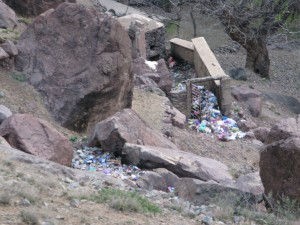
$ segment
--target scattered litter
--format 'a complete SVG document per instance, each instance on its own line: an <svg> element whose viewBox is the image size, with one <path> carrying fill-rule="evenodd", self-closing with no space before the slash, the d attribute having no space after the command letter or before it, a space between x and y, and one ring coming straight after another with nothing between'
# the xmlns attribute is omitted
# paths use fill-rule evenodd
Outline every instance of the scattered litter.
<svg viewBox="0 0 300 225"><path fill-rule="evenodd" d="M171 193L175 192L175 188L173 187L168 187L168 191Z"/></svg>
<svg viewBox="0 0 300 225"><path fill-rule="evenodd" d="M174 61L173 57L169 57L168 62L168 64L169 68L173 68L176 64L175 59Z"/></svg>
<svg viewBox="0 0 300 225"><path fill-rule="evenodd" d="M240 139L245 137L245 133L241 131L238 127L236 121L232 119L222 115L219 109L218 104L217 97L211 92L207 90L202 86L192 84L192 102L191 119L188 120L189 127L196 130L198 132L210 134L211 133L217 134L219 140L224 141L228 141L235 140L238 138Z"/></svg>
<svg viewBox="0 0 300 225"><path fill-rule="evenodd" d="M155 61L149 61L145 60L145 63L152 69L156 71L157 70L157 66L159 64Z"/></svg>
<svg viewBox="0 0 300 225"><path fill-rule="evenodd" d="M75 151L75 155L72 161L72 167L78 169L83 170L87 170L93 172L99 171L107 175L112 176L116 178L120 178L123 180L129 179L135 181L139 179L139 177L145 173L136 166L121 164L121 159L115 157L112 153L106 152L99 148L94 147L90 148L85 146L84 149L82 149Z"/></svg>

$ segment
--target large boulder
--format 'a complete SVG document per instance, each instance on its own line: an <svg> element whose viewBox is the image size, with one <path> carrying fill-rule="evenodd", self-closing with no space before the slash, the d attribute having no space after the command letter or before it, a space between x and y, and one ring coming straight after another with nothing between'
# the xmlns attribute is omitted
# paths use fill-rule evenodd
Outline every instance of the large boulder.
<svg viewBox="0 0 300 225"><path fill-rule="evenodd" d="M0 127L0 136L3 136L13 148L16 148L20 150L40 157L45 159L59 163L63 165L70 166L73 156L73 149L71 144L68 139L59 133L46 122L42 120L26 114L14 114L3 122Z"/></svg>
<svg viewBox="0 0 300 225"><path fill-rule="evenodd" d="M252 203L252 204L256 203L256 198L252 193L238 189L237 187L231 185L221 184L217 183L213 181L207 181L207 182L196 179L190 178L182 178L175 184L175 191L177 195L181 198L191 202L196 205L200 205L217 204L221 202L235 205L247 204Z"/></svg>
<svg viewBox="0 0 300 225"><path fill-rule="evenodd" d="M280 199L284 196L296 200L300 203L300 118L297 119L293 118L289 118L283 120L276 125L272 127L265 141L266 145L261 153L260 160L260 175L267 194L272 193L274 197Z"/></svg>
<svg viewBox="0 0 300 225"><path fill-rule="evenodd" d="M131 106L133 83L133 76L131 72L131 44L127 33L118 21L93 9L76 4L62 3L53 11L48 11L36 19L21 36L18 46L19 52L16 64L17 69L27 74L30 82L41 94L46 106L56 120L66 127L82 132L89 124L91 130L97 122L105 119L121 109Z"/></svg>
<svg viewBox="0 0 300 225"><path fill-rule="evenodd" d="M200 179L204 181L212 180L218 182L228 179L233 179L229 172L227 166L220 162L209 158L201 157L191 153L185 152L180 150L149 146L145 146L127 143L126 142L123 149L122 162L129 164L136 165L141 168L151 169L158 168L165 168L172 172L180 177L187 177Z"/></svg>
<svg viewBox="0 0 300 225"><path fill-rule="evenodd" d="M15 12L9 7L1 0L0 1L0 28L3 29L13 29L17 27L17 18Z"/></svg>
<svg viewBox="0 0 300 225"><path fill-rule="evenodd" d="M255 138L263 143L265 142L270 131L270 128L264 127L260 127L253 129L253 132L255 136Z"/></svg>
<svg viewBox="0 0 300 225"><path fill-rule="evenodd" d="M137 186L143 189L152 191L153 189L162 191L167 192L168 188L168 187L165 180L162 176L155 172L151 171L145 171L145 172L136 182Z"/></svg>
<svg viewBox="0 0 300 225"><path fill-rule="evenodd" d="M162 147L167 148L177 149L176 145L163 136L162 134L149 127L144 120L142 120L134 110L128 109L124 109L103 121L99 122L96 126L93 134L89 139L89 146L94 147L99 146L105 150L113 152L118 155L122 154L122 150L125 143L129 143Z"/></svg>
<svg viewBox="0 0 300 225"><path fill-rule="evenodd" d="M234 87L231 92L232 96L238 101L240 102L244 102L248 107L248 109L253 117L258 117L261 115L262 109L262 94L261 92L250 87L246 85L242 85L240 86Z"/></svg>
<svg viewBox="0 0 300 225"><path fill-rule="evenodd" d="M7 4L19 14L23 16L36 16L48 10L49 9L55 8L60 4L64 2L71 2L75 4L76 0L46 0L48 1L42 0L25 0L27 1L21 0L23 1L17 0L5 0L6 4Z"/></svg>

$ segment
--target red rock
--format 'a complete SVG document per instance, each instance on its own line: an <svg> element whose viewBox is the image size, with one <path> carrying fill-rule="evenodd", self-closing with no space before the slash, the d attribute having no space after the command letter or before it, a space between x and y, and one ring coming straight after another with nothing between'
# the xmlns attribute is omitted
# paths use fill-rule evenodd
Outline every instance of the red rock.
<svg viewBox="0 0 300 225"><path fill-rule="evenodd" d="M163 177L155 172L151 171L146 171L136 182L137 186L143 189L152 191L153 189L162 191L167 192L168 188L168 187Z"/></svg>
<svg viewBox="0 0 300 225"><path fill-rule="evenodd" d="M64 2L70 2L74 3L77 1L75 0L46 0L48 1L40 0L14 0L6 0L6 3L12 8L19 14L25 16L36 16L48 10L49 9L55 8L60 4Z"/></svg>
<svg viewBox="0 0 300 225"><path fill-rule="evenodd" d="M34 21L21 36L18 44L19 54L16 61L16 68L29 76L29 81L41 94L46 106L56 120L64 126L77 131L93 130L96 123L107 118L123 108L131 107L133 87L133 75L131 71L131 43L128 34L118 21L91 8L87 8L80 4L62 3L54 10L37 17Z"/></svg>
<svg viewBox="0 0 300 225"><path fill-rule="evenodd" d="M8 40L2 44L1 45L1 46L6 53L11 57L13 57L17 55L18 54L18 50L14 43L12 41Z"/></svg>
<svg viewBox="0 0 300 225"><path fill-rule="evenodd" d="M0 1L0 28L5 29L11 29L11 30L17 27L17 18L15 12L1 0Z"/></svg>
<svg viewBox="0 0 300 225"><path fill-rule="evenodd" d="M266 144L261 153L260 160L260 174L265 190L266 194L272 193L274 197L280 200L283 196L299 202L300 204L300 118L297 119L293 118L284 119L284 120L272 127L265 141Z"/></svg>
<svg viewBox="0 0 300 225"><path fill-rule="evenodd" d="M172 86L171 74L164 60L162 59L158 61L157 62L157 66L156 64L155 68L151 68L146 64L145 60L141 58L136 58L138 59L134 59L133 68L133 73L137 76L146 76L156 82L157 86L168 95L170 94Z"/></svg>
<svg viewBox="0 0 300 225"><path fill-rule="evenodd" d="M136 165L141 168L151 169L160 168L165 168L172 172L180 177L188 177L200 179L205 181L212 180L218 182L228 179L233 179L229 172L227 166L222 163L212 159L203 157L190 153L175 149L165 148L150 146L145 146L126 143L123 149L122 162L127 164Z"/></svg>
<svg viewBox="0 0 300 225"><path fill-rule="evenodd" d="M260 127L253 129L253 133L254 133L256 139L264 143L265 142L270 131L270 128L264 127Z"/></svg>
<svg viewBox="0 0 300 225"><path fill-rule="evenodd" d="M6 59L10 57L9 56L4 50L1 46L0 49L0 60Z"/></svg>
<svg viewBox="0 0 300 225"><path fill-rule="evenodd" d="M257 124L250 120L246 120L242 119L243 120L238 121L238 127L239 127L241 131L246 132L257 127Z"/></svg>
<svg viewBox="0 0 300 225"><path fill-rule="evenodd" d="M70 166L73 156L73 149L71 144L68 139L59 133L49 124L45 121L26 114L14 114L3 122L0 127L0 136L3 136L13 148L16 148L27 153L32 154L45 159L56 162L63 165Z"/></svg>
<svg viewBox="0 0 300 225"><path fill-rule="evenodd" d="M130 109L125 109L102 121L97 124L94 131L92 135L89 139L89 146L101 146L105 150L109 151L114 152L120 155L122 152L123 147L125 143L130 143L137 144L154 146L168 148L177 149L176 145L163 136L162 134L149 127L144 120L141 119L136 112Z"/></svg>
<svg viewBox="0 0 300 225"><path fill-rule="evenodd" d="M245 85L241 85L241 86L234 87L231 92L232 96L238 101L241 102L245 102L248 106L248 108L252 116L256 117L260 116L262 109L262 93L259 91L249 87L250 86Z"/></svg>

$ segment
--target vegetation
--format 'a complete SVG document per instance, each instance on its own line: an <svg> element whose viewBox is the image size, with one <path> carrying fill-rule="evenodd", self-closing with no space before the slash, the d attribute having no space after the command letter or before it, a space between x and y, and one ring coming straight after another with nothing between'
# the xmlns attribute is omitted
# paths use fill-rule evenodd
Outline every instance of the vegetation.
<svg viewBox="0 0 300 225"><path fill-rule="evenodd" d="M23 211L22 210L21 215L23 222L29 225L35 225L39 224L38 220L36 216L36 215L31 212L27 211Z"/></svg>
<svg viewBox="0 0 300 225"><path fill-rule="evenodd" d="M27 80L26 75L22 73L16 72L12 72L11 77L20 82L26 82Z"/></svg>
<svg viewBox="0 0 300 225"><path fill-rule="evenodd" d="M0 205L4 205L5 206L10 205L11 200L11 196L6 193L2 194L0 196Z"/></svg>
<svg viewBox="0 0 300 225"><path fill-rule="evenodd" d="M273 225L287 225L291 223L291 221L298 221L300 218L300 205L295 201L293 201L288 198L284 198L280 201L273 202L272 207L269 212L261 211L258 204L252 203L245 199L242 202L240 196L233 193L230 193L224 196L217 196L218 202L218 206L214 210L214 216L218 219L225 222L226 221L231 222L236 217L242 217L245 222L241 224L251 224L250 221L253 221L258 224ZM274 201L271 195L268 196L269 202Z"/></svg>
<svg viewBox="0 0 300 225"><path fill-rule="evenodd" d="M9 29L1 29L0 27L0 43L7 41L5 40L10 40L17 41L19 39L20 35L18 31Z"/></svg>
<svg viewBox="0 0 300 225"><path fill-rule="evenodd" d="M135 192L128 192L110 188L102 188L97 194L93 194L89 196L82 196L81 198L90 200L97 203L108 203L111 208L121 211L133 212L146 213L158 213L160 212L160 208L145 198L139 195Z"/></svg>

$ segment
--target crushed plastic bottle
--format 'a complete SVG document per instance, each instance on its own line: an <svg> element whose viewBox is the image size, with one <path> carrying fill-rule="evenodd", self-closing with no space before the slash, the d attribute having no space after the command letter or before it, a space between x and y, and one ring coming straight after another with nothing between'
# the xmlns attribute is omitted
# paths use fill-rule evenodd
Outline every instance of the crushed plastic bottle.
<svg viewBox="0 0 300 225"><path fill-rule="evenodd" d="M235 120L222 115L219 109L218 104L217 98L211 91L205 90L203 86L192 85L192 102L191 119L188 120L188 125L191 129L195 129L198 132L210 134L211 133L217 134L219 140L224 141L231 141L240 138L240 139L245 137L245 133L240 130Z"/></svg>
<svg viewBox="0 0 300 225"><path fill-rule="evenodd" d="M101 172L104 174L118 178L123 179L121 180L129 179L134 181L138 180L140 176L144 174L144 172L140 170L137 166L127 165L121 164L120 158L116 158L112 153L106 152L99 148L95 148L83 147L85 148L75 151L73 160L72 161L72 167L77 169L90 171L91 172Z"/></svg>

